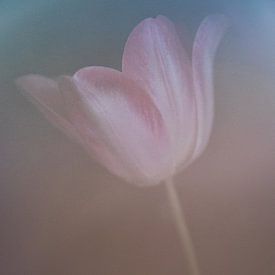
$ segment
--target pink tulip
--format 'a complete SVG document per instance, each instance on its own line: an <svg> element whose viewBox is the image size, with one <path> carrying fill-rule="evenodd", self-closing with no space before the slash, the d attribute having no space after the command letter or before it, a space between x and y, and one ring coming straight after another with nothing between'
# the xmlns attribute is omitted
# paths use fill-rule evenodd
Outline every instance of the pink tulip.
<svg viewBox="0 0 275 275"><path fill-rule="evenodd" d="M126 43L122 60L122 72L110 68L93 66L80 69L72 77L63 76L54 80L38 75L27 75L18 79L17 84L37 107L43 112L47 119L83 146L91 155L111 172L131 182L146 185L155 184L170 178L177 172L184 168L200 155L206 146L211 130L213 118L213 82L212 77L213 61L216 50L227 24L223 15L216 15L207 17L201 24L195 37L191 62L183 46L172 22L163 16L159 16L155 19L149 18L142 21L131 33Z"/></svg>

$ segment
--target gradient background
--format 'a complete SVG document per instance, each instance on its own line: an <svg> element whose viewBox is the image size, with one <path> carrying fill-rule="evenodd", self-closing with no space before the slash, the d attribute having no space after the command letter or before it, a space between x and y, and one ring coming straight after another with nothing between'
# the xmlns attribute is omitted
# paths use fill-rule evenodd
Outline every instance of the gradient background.
<svg viewBox="0 0 275 275"><path fill-rule="evenodd" d="M215 64L216 114L214 128L210 143L204 155L194 164L176 178L179 193L192 233L203 275L275 275L275 51L275 2L262 0L254 1L163 1L144 0L138 1L98 1L61 1L47 0L19 1L0 1L0 134L0 275L66 275L171 275L184 274L185 264L169 210L164 187L160 185L153 188L137 188L112 176L90 159L83 150L50 125L43 117L14 87L13 80L18 76L33 72L51 76L74 72L81 67L89 65L102 65L120 69L123 46L128 35L135 25L143 19L161 14L166 15L178 25L190 43L201 20L210 13L226 13L233 23L219 49Z"/></svg>

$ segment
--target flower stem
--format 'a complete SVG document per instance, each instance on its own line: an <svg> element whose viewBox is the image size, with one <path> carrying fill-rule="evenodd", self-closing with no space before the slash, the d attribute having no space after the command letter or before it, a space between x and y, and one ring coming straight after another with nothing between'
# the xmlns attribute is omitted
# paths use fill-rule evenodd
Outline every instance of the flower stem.
<svg viewBox="0 0 275 275"><path fill-rule="evenodd" d="M171 209L175 223L179 236L184 254L186 257L188 264L189 271L188 275L200 275L199 267L198 264L194 248L190 234L184 215L177 192L175 188L174 183L172 179L170 179L165 182L166 190L168 194L169 201Z"/></svg>

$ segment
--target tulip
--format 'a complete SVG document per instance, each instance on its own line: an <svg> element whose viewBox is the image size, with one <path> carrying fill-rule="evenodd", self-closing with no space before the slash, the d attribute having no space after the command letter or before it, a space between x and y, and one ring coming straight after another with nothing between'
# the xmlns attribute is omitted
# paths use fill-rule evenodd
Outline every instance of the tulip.
<svg viewBox="0 0 275 275"><path fill-rule="evenodd" d="M199 270L191 239L178 198L172 183L172 177L199 157L207 145L212 127L214 110L213 103L213 63L216 50L227 26L227 21L223 15L208 16L201 24L194 39L191 61L183 46L174 26L165 16L159 16L155 19L147 18L137 25L130 35L125 46L122 61L122 72L110 68L93 66L80 69L72 76L62 76L55 79L51 79L38 75L27 75L16 80L17 84L48 120L85 148L87 152L112 173L130 182L146 186L165 182L175 220L178 228L181 241L189 263L189 274L198 275Z"/></svg>
<svg viewBox="0 0 275 275"><path fill-rule="evenodd" d="M172 22L162 15L154 19L148 18L137 25L130 35L125 46L122 61L122 72L106 67L85 67L76 72L72 77L64 76L55 79L51 79L38 75L27 75L17 79L17 84L28 98L40 109L47 119L79 143L100 163L112 173L130 182L145 185L157 184L170 178L176 173L186 167L198 157L206 146L211 130L213 118L213 88L212 71L215 52L226 26L226 21L223 15L214 15L206 18L199 27L194 42L191 62L183 46Z"/></svg>

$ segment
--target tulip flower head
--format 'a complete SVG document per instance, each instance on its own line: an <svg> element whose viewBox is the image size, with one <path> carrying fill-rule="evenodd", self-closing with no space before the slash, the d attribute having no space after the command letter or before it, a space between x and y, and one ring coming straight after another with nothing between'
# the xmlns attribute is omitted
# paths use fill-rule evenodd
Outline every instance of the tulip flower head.
<svg viewBox="0 0 275 275"><path fill-rule="evenodd" d="M173 23L163 16L159 16L155 19L149 18L138 24L129 36L125 46L122 61L122 71L115 70L110 68L93 66L80 69L72 76L62 76L55 79L51 79L38 75L27 75L17 79L17 84L46 117L52 123L84 147L88 153L112 173L128 181L143 185L157 184L170 178L176 173L190 164L202 153L206 146L211 132L213 117L213 62L216 50L227 25L226 19L221 15L214 15L206 18L201 24L194 40L191 59L183 47Z"/></svg>

